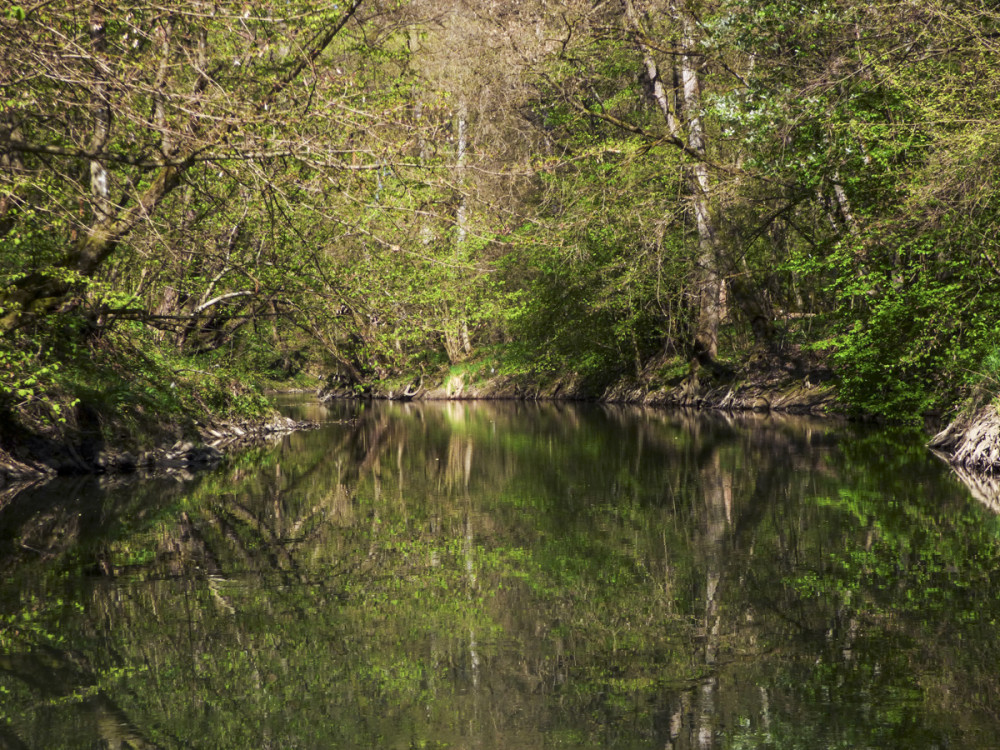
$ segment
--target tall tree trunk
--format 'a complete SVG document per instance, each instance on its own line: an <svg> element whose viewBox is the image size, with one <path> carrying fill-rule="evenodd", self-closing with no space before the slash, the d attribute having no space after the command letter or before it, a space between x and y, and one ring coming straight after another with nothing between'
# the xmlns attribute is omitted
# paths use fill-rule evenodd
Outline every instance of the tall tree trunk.
<svg viewBox="0 0 1000 750"><path fill-rule="evenodd" d="M723 285L718 248L718 234L711 208L712 199L704 132L701 121L701 97L697 55L692 54L696 46L695 24L690 14L682 9L680 15L682 32L679 81L676 66L670 90L664 84L652 50L644 40L643 20L636 9L633 0L623 0L626 22L635 35L636 44L642 56L652 98L663 116L672 141L696 159L689 169L689 178L698 236L698 251L696 259L695 281L698 315L692 347L696 362L704 364L711 363L717 357L718 331L724 310ZM674 101L680 89L681 102ZM686 130L686 141L682 136Z"/></svg>
<svg viewBox="0 0 1000 750"><path fill-rule="evenodd" d="M101 159L101 155L108 141L111 127L112 111L106 79L101 71L96 77L93 88L93 102L94 128L89 148L90 153L96 155L90 161L90 190L94 224L99 226L107 222L112 216L112 209L110 197L110 174ZM102 9L96 4L92 9L90 20L90 35L91 45L95 58L99 59L106 49L106 34L105 21Z"/></svg>
<svg viewBox="0 0 1000 750"><path fill-rule="evenodd" d="M460 101L456 116L457 124L457 144L456 167L460 186L464 175L468 136L467 132L468 124L468 110L464 97ZM459 198L459 202L456 214L456 239L455 243L456 257L460 254L467 232L466 224L467 218L467 202L464 190L461 190Z"/></svg>
<svg viewBox="0 0 1000 750"><path fill-rule="evenodd" d="M459 101L456 117L457 143L456 156L456 173L460 192L455 222L456 227L454 245L454 274L458 277L467 236L467 217L468 213L467 198L464 188L465 165L468 143L468 109L464 96ZM464 306L456 299L454 304L448 309L445 329L446 349L450 362L455 363L464 359L471 353L472 348Z"/></svg>
<svg viewBox="0 0 1000 750"><path fill-rule="evenodd" d="M698 313L693 345L694 356L702 364L711 363L717 356L719 327L723 312L723 280L719 268L718 235L711 209L711 187L708 171L705 138L701 120L701 93L696 57L691 53L696 44L694 22L686 12L683 17L683 53L680 57L685 118L687 126L687 143L689 151L698 155L698 160L690 167L693 198L698 236L698 250L696 264L696 281Z"/></svg>

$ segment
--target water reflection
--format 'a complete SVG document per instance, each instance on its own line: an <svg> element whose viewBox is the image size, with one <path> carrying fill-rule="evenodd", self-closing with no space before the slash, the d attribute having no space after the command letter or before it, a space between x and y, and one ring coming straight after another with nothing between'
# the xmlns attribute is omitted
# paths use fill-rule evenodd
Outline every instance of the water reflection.
<svg viewBox="0 0 1000 750"><path fill-rule="evenodd" d="M986 508L994 514L1000 514L1000 478L994 474L986 474L975 472L971 472L960 466L951 466L956 477L968 490L970 494Z"/></svg>
<svg viewBox="0 0 1000 750"><path fill-rule="evenodd" d="M0 747L384 747L533 748L542 746L707 748L992 747L998 734L996 622L1000 524L963 491L914 436L797 419L544 404L448 403L298 405L298 416L329 422L323 430L291 435L190 481L66 482L21 494L0 508L0 714Z"/></svg>

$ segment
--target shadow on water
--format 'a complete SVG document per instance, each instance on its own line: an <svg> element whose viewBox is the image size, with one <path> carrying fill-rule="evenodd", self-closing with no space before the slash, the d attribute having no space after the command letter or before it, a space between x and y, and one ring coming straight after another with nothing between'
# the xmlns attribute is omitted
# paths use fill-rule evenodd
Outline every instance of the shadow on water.
<svg viewBox="0 0 1000 750"><path fill-rule="evenodd" d="M277 446L256 448L190 481L102 482L93 478L47 484L0 507L0 747L219 747L693 748L992 747L1000 731L995 623L1000 614L1000 526L911 435L803 419L535 403L308 404L294 415L330 422L320 430L289 435Z"/></svg>

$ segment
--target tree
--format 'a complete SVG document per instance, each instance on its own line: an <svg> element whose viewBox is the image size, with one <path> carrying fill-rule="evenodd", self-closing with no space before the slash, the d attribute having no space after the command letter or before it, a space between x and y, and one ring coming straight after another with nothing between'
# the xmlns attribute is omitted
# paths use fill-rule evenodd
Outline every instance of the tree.
<svg viewBox="0 0 1000 750"><path fill-rule="evenodd" d="M981 242L996 227L994 155L989 145L998 83L986 61L994 54L998 15L973 4L920 7L849 3L757 8L733 1L727 41L760 62L745 76L746 86L727 100L727 126L745 135L749 163L781 191L770 190L769 209L788 230L784 264L814 303L812 311L829 314L828 345L834 347L833 359L843 377L843 393L858 409L897 417L943 406L957 398L961 388L975 379L998 342L986 321L994 318L997 275L990 259L997 255ZM763 203L760 189L743 198Z"/></svg>
<svg viewBox="0 0 1000 750"><path fill-rule="evenodd" d="M347 168L344 151L324 142L325 153L314 153L307 126L316 120L317 89L329 76L318 77L315 67L362 5L359 0L342 9L314 10L307 4L282 6L280 17L270 2L213 6L192 0L165 9L135 4L94 4L87 15L74 3L44 3L2 20L4 38L0 90L4 106L0 153L10 168L3 177L5 245L15 247L2 270L11 285L3 297L3 330L12 330L30 317L56 308L88 282L140 231L161 231L165 203L181 185L196 191L200 177L231 164L251 165L277 159L316 161L340 169ZM49 238L42 249L33 241L27 254L16 251L22 240L33 240L40 232ZM274 111L282 112L281 128L274 121Z"/></svg>

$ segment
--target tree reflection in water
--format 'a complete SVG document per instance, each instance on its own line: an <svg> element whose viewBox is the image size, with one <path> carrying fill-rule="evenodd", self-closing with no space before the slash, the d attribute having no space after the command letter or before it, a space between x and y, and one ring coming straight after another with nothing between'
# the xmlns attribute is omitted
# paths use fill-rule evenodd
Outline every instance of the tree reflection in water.
<svg viewBox="0 0 1000 750"><path fill-rule="evenodd" d="M0 509L2 747L426 747L533 748L538 746L716 748L992 746L1000 728L996 713L998 523L923 449L919 437L796 419L543 404L340 404L328 418L355 417L241 456L213 473L188 479L58 481L9 498Z"/></svg>

